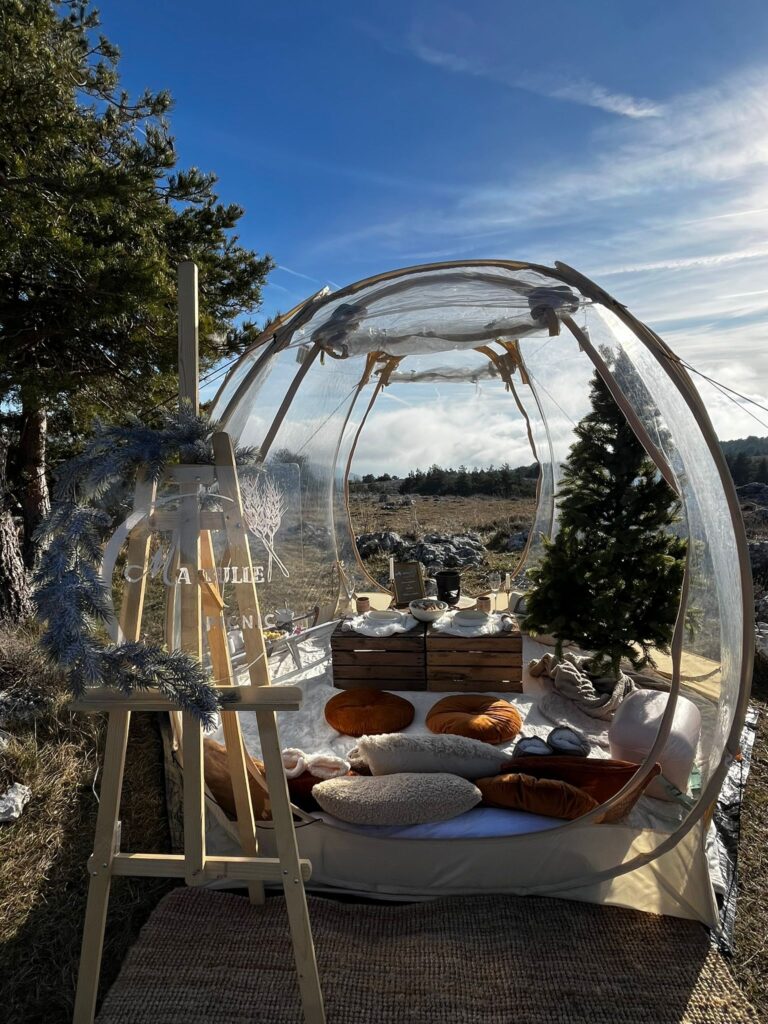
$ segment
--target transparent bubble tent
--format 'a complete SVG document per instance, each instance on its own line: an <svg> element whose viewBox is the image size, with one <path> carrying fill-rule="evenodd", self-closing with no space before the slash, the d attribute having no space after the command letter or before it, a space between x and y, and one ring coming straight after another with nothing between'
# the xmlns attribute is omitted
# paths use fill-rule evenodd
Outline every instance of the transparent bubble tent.
<svg viewBox="0 0 768 1024"><path fill-rule="evenodd" d="M430 837L377 836L310 817L297 827L301 852L312 861L315 884L398 899L487 892L546 894L698 919L714 927L718 912L706 853L712 809L729 766L737 755L751 681L754 624L749 560L736 494L707 411L680 360L653 331L591 281L563 264L547 267L521 262L489 260L435 264L397 270L314 296L274 322L231 369L214 400L211 413L240 445L257 446L266 476L244 484L244 498L279 512L280 526L259 546L261 613L286 606L307 619L308 656L285 660L273 668L274 685L306 677L308 708L322 720L322 706L310 700L311 678L327 678L330 667L327 636L359 592L385 593L358 554L349 506L349 480L360 439L376 420L372 412L390 388L419 402L427 387L449 394L493 396L495 417L500 396L539 467L534 521L516 578L542 556L542 539L558 532L558 482L577 423L588 410L590 379L598 372L645 449L682 504L680 532L688 538L688 567L671 651L656 663L668 681L669 698L655 741L638 774L649 774L668 737L678 696L694 700L703 718L694 779L685 805L668 805L669 818L594 823L605 807L542 831L505 835ZM692 636L685 627L686 610L695 606L704 620ZM215 815L222 844L235 835L223 815ZM407 447L408 437L389 436L379 442ZM269 823L259 827L262 845L270 847Z"/></svg>

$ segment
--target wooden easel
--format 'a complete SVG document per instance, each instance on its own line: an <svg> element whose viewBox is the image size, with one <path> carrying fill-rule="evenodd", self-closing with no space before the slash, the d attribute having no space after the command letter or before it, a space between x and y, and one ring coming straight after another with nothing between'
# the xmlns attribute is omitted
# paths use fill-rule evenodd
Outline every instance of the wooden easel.
<svg viewBox="0 0 768 1024"><path fill-rule="evenodd" d="M233 448L228 434L218 433L213 437L214 466L184 465L169 467L165 481L178 487L178 512L156 510L157 485L143 476L137 480L134 498L135 525L129 535L127 564L144 568L126 581L119 619L118 637L139 640L153 529L175 528L179 537L178 564L189 571L190 584L177 584L182 650L202 661L204 628L215 685L229 703L221 715L236 808L242 856L210 857L206 853L203 733L198 719L190 713L182 713L184 855L121 853L119 808L131 711L136 710L179 712L170 702L159 695L145 692L126 696L111 690L95 690L74 704L75 710L108 713L108 725L94 847L88 866L90 877L73 1024L93 1024L110 887L112 876L180 877L190 886L228 879L248 882L250 902L263 903L263 882L279 882L283 885L306 1024L323 1024L325 1018L304 887L312 869L309 861L300 859L283 765L275 712L298 709L303 695L299 687L271 686ZM259 856L239 711L254 711L260 736L278 857ZM235 686L227 643L222 594L214 573L213 530L224 532L230 564L241 568L234 589L241 622L253 621L253 628L243 628L249 685ZM191 262L179 266L179 393L198 409L197 302L197 267ZM216 483L221 497L221 511L200 510L200 489Z"/></svg>

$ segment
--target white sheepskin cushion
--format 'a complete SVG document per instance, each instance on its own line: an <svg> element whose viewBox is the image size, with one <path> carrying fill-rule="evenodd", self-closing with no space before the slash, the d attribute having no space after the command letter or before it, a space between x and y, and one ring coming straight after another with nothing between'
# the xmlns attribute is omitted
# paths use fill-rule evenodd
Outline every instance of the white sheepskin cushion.
<svg viewBox="0 0 768 1024"><path fill-rule="evenodd" d="M397 733L361 737L357 746L348 756L353 768L356 762L365 764L373 776L382 776L400 772L427 773L447 773L469 779L474 779L499 774L501 766L509 762L511 755L489 744L470 738L452 734L414 735Z"/></svg>
<svg viewBox="0 0 768 1024"><path fill-rule="evenodd" d="M411 825L448 820L468 811L481 801L481 791L468 780L455 775L443 773L424 774L402 773L378 777L340 777L319 783L312 788L312 795L323 810L343 821L361 825Z"/></svg>

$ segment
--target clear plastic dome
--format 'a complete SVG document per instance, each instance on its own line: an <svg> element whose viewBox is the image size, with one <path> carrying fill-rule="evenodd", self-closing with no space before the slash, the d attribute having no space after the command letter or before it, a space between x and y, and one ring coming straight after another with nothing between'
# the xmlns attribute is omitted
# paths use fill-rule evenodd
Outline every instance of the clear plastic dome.
<svg viewBox="0 0 768 1024"><path fill-rule="evenodd" d="M749 692L753 628L749 564L736 496L712 426L699 395L678 359L650 329L582 275L558 263L553 269L503 260L400 269L311 299L272 328L236 363L217 396L211 413L240 444L260 447L264 473L291 466L296 479L286 497L301 507L285 572L274 570L259 590L263 608L282 607L330 618L341 613L354 590L376 587L358 556L348 508L348 478L356 446L371 409L392 382L417 388L430 382L487 381L508 393L510 414L521 422L540 470L534 523L521 571L541 557L541 538L557 532L557 487L577 423L589 409L589 381L598 371L657 467L682 500L681 530L689 540L689 564L678 622L694 606L702 623L693 636L679 627L670 657L661 656L672 694L661 729L670 721L678 693L692 698L703 713L701 786L674 834L626 830L605 832L598 845L583 818L541 835L517 837L521 851L535 842L537 855L526 869L526 891L557 891L622 875L675 847L695 827L715 799L730 759L736 755ZM558 860L567 848L581 856Z"/></svg>

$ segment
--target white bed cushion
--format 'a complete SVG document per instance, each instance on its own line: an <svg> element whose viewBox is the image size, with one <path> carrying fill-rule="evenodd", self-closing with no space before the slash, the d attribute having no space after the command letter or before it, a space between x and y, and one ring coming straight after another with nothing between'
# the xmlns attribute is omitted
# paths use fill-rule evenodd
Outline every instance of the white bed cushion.
<svg viewBox="0 0 768 1024"><path fill-rule="evenodd" d="M410 825L447 820L462 814L480 802L481 794L477 787L467 780L456 775L435 773L427 774L402 773L380 777L341 777L318 783L312 790L313 796L324 811L343 821L361 825Z"/></svg>
<svg viewBox="0 0 768 1024"><path fill-rule="evenodd" d="M471 738L450 734L437 734L425 735L397 733L360 737L357 747L347 756L354 768L356 762L366 764L374 776L382 776L400 772L429 773L447 773L460 776L466 779L474 779L499 774L501 766L509 762L511 755L491 745Z"/></svg>
<svg viewBox="0 0 768 1024"><path fill-rule="evenodd" d="M375 838L394 838L415 840L505 837L549 830L561 826L563 822L557 819L514 810L478 806L452 819L406 826L358 825L342 821L324 812L314 815L330 826Z"/></svg>

